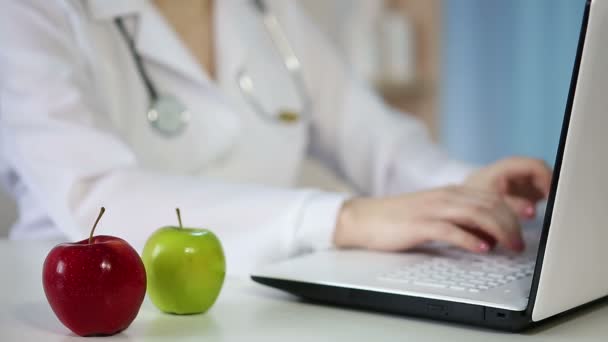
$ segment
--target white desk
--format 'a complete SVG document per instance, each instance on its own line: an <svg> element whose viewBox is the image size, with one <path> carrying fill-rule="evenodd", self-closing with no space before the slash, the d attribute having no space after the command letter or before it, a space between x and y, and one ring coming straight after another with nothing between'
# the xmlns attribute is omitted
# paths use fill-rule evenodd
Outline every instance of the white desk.
<svg viewBox="0 0 608 342"><path fill-rule="evenodd" d="M302 302L293 297L243 279L227 279L227 283L216 305L206 315L174 316L161 313L146 299L137 318L126 332L110 337L103 337L104 341L265 341L415 341L510 341L515 337L532 341L608 341L608 302L599 304L525 333L519 336L475 328L404 317L316 305ZM47 242L8 242L0 240L0 342L17 341L21 342L38 341L68 341L80 339L69 332L56 318L47 303L41 286L41 270L44 257L54 244Z"/></svg>

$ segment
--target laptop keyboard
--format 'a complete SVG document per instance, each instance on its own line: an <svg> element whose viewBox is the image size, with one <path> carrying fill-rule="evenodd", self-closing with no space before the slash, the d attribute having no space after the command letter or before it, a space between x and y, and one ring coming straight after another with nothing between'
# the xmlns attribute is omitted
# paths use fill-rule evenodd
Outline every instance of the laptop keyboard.
<svg viewBox="0 0 608 342"><path fill-rule="evenodd" d="M481 256L464 252L456 252L449 256L435 256L416 264L405 267L399 268L379 276L380 280L440 289L447 289L457 291L467 291L473 293L477 293L505 285L513 281L532 276L534 271L535 261L531 256L515 256L487 255Z"/></svg>

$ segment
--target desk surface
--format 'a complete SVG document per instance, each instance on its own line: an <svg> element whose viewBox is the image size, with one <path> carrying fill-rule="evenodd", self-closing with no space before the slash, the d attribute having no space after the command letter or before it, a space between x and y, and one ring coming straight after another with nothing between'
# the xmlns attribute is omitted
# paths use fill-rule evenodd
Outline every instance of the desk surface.
<svg viewBox="0 0 608 342"><path fill-rule="evenodd" d="M190 316L174 316L161 313L146 299L137 318L125 332L111 337L105 337L103 341L265 341L381 341L385 340L418 341L510 341L515 335L475 328L404 317L324 306L303 302L291 296L256 284L246 279L229 278L217 303L207 314ZM22 342L37 341L68 341L80 339L69 332L56 318L47 303L41 286L41 270L44 257L54 244L49 242L11 242L0 240L0 342L16 341ZM532 341L606 341L608 337L608 302L604 302L551 322L516 337Z"/></svg>

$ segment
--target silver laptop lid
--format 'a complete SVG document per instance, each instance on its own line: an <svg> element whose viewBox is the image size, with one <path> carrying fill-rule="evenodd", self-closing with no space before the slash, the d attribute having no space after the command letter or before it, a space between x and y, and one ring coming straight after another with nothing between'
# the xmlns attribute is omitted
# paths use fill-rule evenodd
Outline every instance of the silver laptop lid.
<svg viewBox="0 0 608 342"><path fill-rule="evenodd" d="M587 4L564 122L555 167L552 193L547 210L530 300L529 307L532 311L532 321L538 321L608 295L608 269L604 265L608 258L608 90L608 0L590 0Z"/></svg>

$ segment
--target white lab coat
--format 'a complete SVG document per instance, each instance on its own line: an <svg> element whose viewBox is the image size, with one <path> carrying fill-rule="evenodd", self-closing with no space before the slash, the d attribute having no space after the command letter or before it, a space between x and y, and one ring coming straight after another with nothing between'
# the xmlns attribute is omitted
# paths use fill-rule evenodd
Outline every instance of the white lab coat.
<svg viewBox="0 0 608 342"><path fill-rule="evenodd" d="M312 123L291 125L269 123L259 118L241 95L235 81L237 71L244 67L254 80L258 97L271 112L285 106L298 107L299 98L251 1L235 0L215 1L215 30L217 81L211 81L149 0L0 0L0 25L1 143L5 164L1 178L19 202L20 218L10 234L14 239L59 237L71 240L84 239L101 205L108 210L96 232L123 237L140 251L150 233L161 226L175 224L174 207L181 207L186 226L208 227L217 233L224 245L230 273L243 273L260 263L331 246L336 215L347 194L294 188L301 163L308 155L325 162L361 193L378 195L411 191L461 181L470 170L468 166L448 159L431 141L420 122L387 108L369 88L352 75L329 44L292 1L269 1L302 64L306 87L313 101ZM124 16L152 81L162 93L174 94L192 111L192 122L183 135L170 139L157 134L145 120L149 99L129 51L112 19Z"/></svg>

